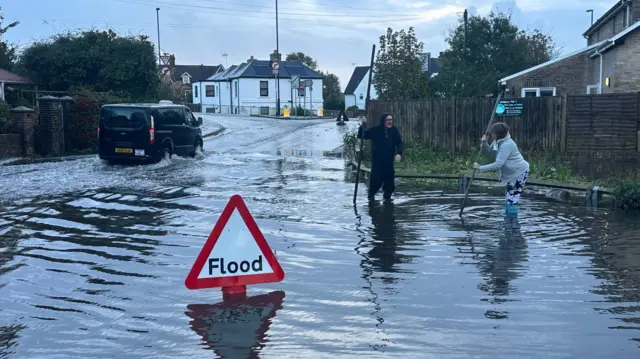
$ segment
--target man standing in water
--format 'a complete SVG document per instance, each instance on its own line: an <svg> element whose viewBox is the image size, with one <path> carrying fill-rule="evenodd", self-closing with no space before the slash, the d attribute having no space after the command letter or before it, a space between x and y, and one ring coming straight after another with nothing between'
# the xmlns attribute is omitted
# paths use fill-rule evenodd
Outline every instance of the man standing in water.
<svg viewBox="0 0 640 359"><path fill-rule="evenodd" d="M392 115L388 113L384 113L381 117L378 125L364 131L363 126L367 121L366 117L361 117L361 125L358 130L358 138L372 140L372 154L371 175L368 192L368 196L369 200L374 200L376 194L382 186L383 192L383 198L386 200L390 199L392 194L395 189L395 177L394 160L397 164L402 160L403 144L401 135L398 129L393 126L393 119Z"/></svg>

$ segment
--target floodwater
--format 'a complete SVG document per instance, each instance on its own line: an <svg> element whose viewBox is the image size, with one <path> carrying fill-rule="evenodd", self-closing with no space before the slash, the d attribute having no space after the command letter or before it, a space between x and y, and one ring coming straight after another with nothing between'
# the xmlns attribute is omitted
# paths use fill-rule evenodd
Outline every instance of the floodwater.
<svg viewBox="0 0 640 359"><path fill-rule="evenodd" d="M353 183L342 159L322 153L339 147L344 128L329 122L214 117L229 129L221 136L206 140L204 156L145 166L105 166L92 157L59 163L0 167L0 358L331 358L364 356L368 358L636 358L640 356L640 219L633 215L552 202L539 198L525 197L518 219L504 219L502 199L474 188L462 222L457 215L462 196L455 188L411 187L401 183L393 203L368 205L363 184L356 207L352 205ZM219 289L187 290L183 281L223 208L233 194L241 194L286 273L284 282L249 286L246 300L224 304Z"/></svg>

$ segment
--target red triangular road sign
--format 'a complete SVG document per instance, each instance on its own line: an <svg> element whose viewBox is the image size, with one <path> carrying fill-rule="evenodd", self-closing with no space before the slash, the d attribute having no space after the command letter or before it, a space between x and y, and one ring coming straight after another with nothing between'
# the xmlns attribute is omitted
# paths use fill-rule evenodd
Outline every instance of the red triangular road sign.
<svg viewBox="0 0 640 359"><path fill-rule="evenodd" d="M233 195L230 199L200 252L185 280L186 287L190 289L196 289L239 286L283 281L284 272L251 214L241 196Z"/></svg>

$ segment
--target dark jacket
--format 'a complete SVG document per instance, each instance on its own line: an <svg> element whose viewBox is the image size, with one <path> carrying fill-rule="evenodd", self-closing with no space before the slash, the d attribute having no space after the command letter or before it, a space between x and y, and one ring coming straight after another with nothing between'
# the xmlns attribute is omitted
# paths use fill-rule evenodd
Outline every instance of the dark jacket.
<svg viewBox="0 0 640 359"><path fill-rule="evenodd" d="M372 142L372 167L393 167L394 158L396 154L402 155L403 151L403 143L401 135L399 131L396 127L386 128L384 124L386 117L390 114L384 113L380 119L379 124L364 131L361 125L358 131L358 138L370 139Z"/></svg>

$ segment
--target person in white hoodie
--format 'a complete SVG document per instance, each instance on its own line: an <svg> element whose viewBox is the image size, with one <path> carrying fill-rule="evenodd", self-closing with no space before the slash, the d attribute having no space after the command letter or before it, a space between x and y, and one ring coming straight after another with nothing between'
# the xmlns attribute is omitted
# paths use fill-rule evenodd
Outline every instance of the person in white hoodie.
<svg viewBox="0 0 640 359"><path fill-rule="evenodd" d="M482 151L487 154L496 154L496 160L492 163L485 165L473 164L473 168L481 172L498 171L500 183L506 185L506 212L509 214L517 214L519 201L524 189L529 173L529 164L523 157L519 150L517 145L512 139L509 132L509 127L504 123L499 122L492 125L490 132L493 142L487 145L487 135L482 137Z"/></svg>

